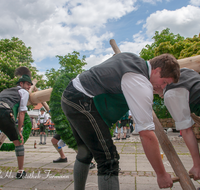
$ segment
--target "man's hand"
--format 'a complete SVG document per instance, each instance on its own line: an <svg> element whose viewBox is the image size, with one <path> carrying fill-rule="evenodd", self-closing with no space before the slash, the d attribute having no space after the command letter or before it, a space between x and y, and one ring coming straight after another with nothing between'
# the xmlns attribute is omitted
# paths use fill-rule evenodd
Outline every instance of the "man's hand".
<svg viewBox="0 0 200 190"><path fill-rule="evenodd" d="M20 131L20 139L22 144L24 144L24 141L22 133Z"/></svg>
<svg viewBox="0 0 200 190"><path fill-rule="evenodd" d="M191 174L194 176L194 180L199 180L200 178L200 167L195 167L193 166L189 172Z"/></svg>
<svg viewBox="0 0 200 190"><path fill-rule="evenodd" d="M165 175L157 175L157 182L159 186L159 188L162 188L160 189L165 188L169 188L170 186L170 189L173 185L173 182L171 178L171 175L167 173L163 174Z"/></svg>

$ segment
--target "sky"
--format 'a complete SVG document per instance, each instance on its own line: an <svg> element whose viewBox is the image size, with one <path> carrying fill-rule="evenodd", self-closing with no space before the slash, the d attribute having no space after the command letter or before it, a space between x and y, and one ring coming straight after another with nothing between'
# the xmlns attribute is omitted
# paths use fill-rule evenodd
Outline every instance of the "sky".
<svg viewBox="0 0 200 190"><path fill-rule="evenodd" d="M31 47L32 55L34 61L33 65L38 69L40 74L44 74L49 69L53 68L57 69L60 67L57 55L63 56L74 51L78 51L81 59L85 54L87 64L84 69L88 69L95 65L99 64L113 55L113 51L109 43L110 39L114 39L122 52L131 52L139 55L140 51L148 44L150 45L153 41L152 38L157 30L160 32L164 29L169 28L172 33L187 37L192 37L200 33L200 0L103 0L99 1L89 0L33 0L0 0L0 39L17 37L24 42L27 47Z"/></svg>

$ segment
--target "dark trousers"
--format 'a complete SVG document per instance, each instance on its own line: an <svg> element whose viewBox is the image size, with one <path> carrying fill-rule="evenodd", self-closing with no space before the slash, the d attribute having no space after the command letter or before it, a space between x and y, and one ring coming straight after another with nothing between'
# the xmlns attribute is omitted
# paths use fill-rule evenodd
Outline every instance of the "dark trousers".
<svg viewBox="0 0 200 190"><path fill-rule="evenodd" d="M12 110L11 109L1 108L0 109L0 130L11 140L9 141L19 140L20 138L19 131L15 123L15 121Z"/></svg>
<svg viewBox="0 0 200 190"><path fill-rule="evenodd" d="M74 87L71 81L63 94L61 104L63 110L69 122L73 132L75 138L77 142L78 148L77 160L83 163L88 164L90 163L93 157L97 163L98 175L103 175L107 174L112 175L118 175L119 164L118 159L119 161L119 155L117 152L116 147L113 143L109 128L104 121L103 121L94 104L93 99L78 91Z"/></svg>
<svg viewBox="0 0 200 190"><path fill-rule="evenodd" d="M42 123L40 123L39 128L40 128L40 132L45 132L46 126Z"/></svg>

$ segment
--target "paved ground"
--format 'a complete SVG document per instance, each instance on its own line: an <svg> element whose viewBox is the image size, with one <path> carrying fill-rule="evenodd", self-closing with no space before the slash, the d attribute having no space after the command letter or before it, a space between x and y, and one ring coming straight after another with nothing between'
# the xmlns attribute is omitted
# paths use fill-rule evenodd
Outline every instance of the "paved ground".
<svg viewBox="0 0 200 190"><path fill-rule="evenodd" d="M66 147L63 148L68 159L68 163L54 163L51 161L58 158L58 154L51 143L51 137L47 137L47 145L38 145L39 141L39 136L36 137L30 137L25 145L26 152L25 153L25 162L24 167L27 173L27 178L19 180L14 178L17 171L17 163L14 151L10 152L0 152L0 190L69 190L73 190L73 167L76 154L73 150ZM148 190L150 189L155 190L159 189L157 185L155 174L145 155L138 135L133 135L127 140L114 141L120 154L120 165L121 171L119 176L120 188L122 190ZM192 167L192 161L188 151L182 138L178 137L179 133L169 133L168 136L184 165L187 171ZM97 183L96 167L95 169L90 170L86 185L86 189L91 190L98 190ZM163 162L167 171L174 177L174 172L164 154ZM175 190L180 190L182 189L179 183L175 183L172 189ZM196 188L200 186L200 181L193 181ZM34 143L35 139L37 143L37 148L34 150Z"/></svg>

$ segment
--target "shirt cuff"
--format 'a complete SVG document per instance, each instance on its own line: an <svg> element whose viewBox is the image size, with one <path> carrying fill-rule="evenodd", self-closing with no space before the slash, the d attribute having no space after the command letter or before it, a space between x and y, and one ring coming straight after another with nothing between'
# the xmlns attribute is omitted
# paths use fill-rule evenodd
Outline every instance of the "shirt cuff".
<svg viewBox="0 0 200 190"><path fill-rule="evenodd" d="M18 112L27 111L28 110L27 107L20 107L18 111Z"/></svg>
<svg viewBox="0 0 200 190"><path fill-rule="evenodd" d="M155 126L154 123L146 123L142 124L135 124L135 132L138 132L148 130L155 130Z"/></svg>
<svg viewBox="0 0 200 190"><path fill-rule="evenodd" d="M195 123L191 117L189 119L179 122L175 122L176 128L176 130L183 130L189 128Z"/></svg>

